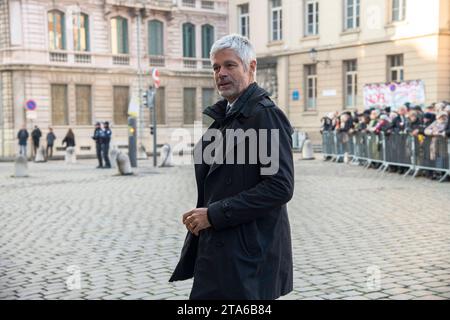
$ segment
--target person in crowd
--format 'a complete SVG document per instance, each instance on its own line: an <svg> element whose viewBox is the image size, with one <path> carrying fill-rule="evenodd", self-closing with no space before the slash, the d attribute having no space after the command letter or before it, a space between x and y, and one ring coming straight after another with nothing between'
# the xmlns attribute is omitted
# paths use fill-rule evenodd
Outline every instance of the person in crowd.
<svg viewBox="0 0 450 320"><path fill-rule="evenodd" d="M408 114L406 122L406 125L405 132L415 137L416 137L420 134L423 134L425 129L421 120L418 116L418 115L417 111L413 110L411 110Z"/></svg>
<svg viewBox="0 0 450 320"><path fill-rule="evenodd" d="M62 139L62 143L63 147L65 143L65 148L71 147L75 147L75 137L74 133L71 128L69 128L67 133L63 140Z"/></svg>
<svg viewBox="0 0 450 320"><path fill-rule="evenodd" d="M438 139L441 137L446 137L446 131L448 127L448 114L444 111L440 111L437 115L436 120L429 126L425 130L425 135L430 136L431 138L430 149L429 151L430 155L429 157L431 161L433 161L435 167L440 168L444 168L445 154L442 154L442 150L440 150L440 146L443 142ZM432 172L431 179L440 179L442 176L442 172Z"/></svg>
<svg viewBox="0 0 450 320"><path fill-rule="evenodd" d="M370 116L370 121L368 126L367 129L370 132L374 132L378 123L379 120L378 119L380 113L378 109L375 109L371 111Z"/></svg>
<svg viewBox="0 0 450 320"><path fill-rule="evenodd" d="M330 132L334 130L333 122L334 118L334 113L330 112L331 113L327 113L321 120L322 123L320 131L323 135L323 132Z"/></svg>
<svg viewBox="0 0 450 320"><path fill-rule="evenodd" d="M31 134L32 138L33 146L33 157L36 156L37 151L39 147L40 139L42 135L41 131L37 125L35 125L34 129Z"/></svg>
<svg viewBox="0 0 450 320"><path fill-rule="evenodd" d="M424 115L423 119L423 123L424 127L427 127L432 124L436 120L436 116L435 114L430 112L426 112Z"/></svg>
<svg viewBox="0 0 450 320"><path fill-rule="evenodd" d="M364 113L360 113L359 115L358 113L358 122L356 126L355 124L355 131L360 132L366 132L371 118Z"/></svg>
<svg viewBox="0 0 450 320"><path fill-rule="evenodd" d="M408 111L406 106L402 106L398 108L397 114L398 114L392 122L392 129L394 133L404 133L406 128L407 111Z"/></svg>
<svg viewBox="0 0 450 320"><path fill-rule="evenodd" d="M430 136L436 137L437 136L445 136L448 123L448 116L447 112L442 111L438 113L437 118L434 122L425 129L425 135Z"/></svg>
<svg viewBox="0 0 450 320"><path fill-rule="evenodd" d="M447 104L445 110L447 112L448 122L447 120L446 136L448 138L450 138L450 104Z"/></svg>
<svg viewBox="0 0 450 320"><path fill-rule="evenodd" d="M21 129L18 132L17 137L19 144L19 154L23 156L27 156L27 143L29 136L29 134L26 128L26 126L27 125L23 124Z"/></svg>
<svg viewBox="0 0 450 320"><path fill-rule="evenodd" d="M53 150L54 142L56 139L56 137L53 131L53 127L49 127L49 132L48 132L46 137L47 143L46 151L47 159L52 158L53 156Z"/></svg>
<svg viewBox="0 0 450 320"><path fill-rule="evenodd" d="M379 120L377 123L373 131L374 133L379 134L382 132L389 133L388 130L390 129L391 125L390 119L388 115L384 114L381 114Z"/></svg>

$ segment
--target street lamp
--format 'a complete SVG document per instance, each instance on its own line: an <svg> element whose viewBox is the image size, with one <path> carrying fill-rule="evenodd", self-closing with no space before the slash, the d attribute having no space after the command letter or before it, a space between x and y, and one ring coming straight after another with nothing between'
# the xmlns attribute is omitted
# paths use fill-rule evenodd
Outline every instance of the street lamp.
<svg viewBox="0 0 450 320"><path fill-rule="evenodd" d="M317 59L318 55L318 51L314 48L312 48L309 52L310 59L315 63L323 63L327 65L329 64L329 60L319 60Z"/></svg>

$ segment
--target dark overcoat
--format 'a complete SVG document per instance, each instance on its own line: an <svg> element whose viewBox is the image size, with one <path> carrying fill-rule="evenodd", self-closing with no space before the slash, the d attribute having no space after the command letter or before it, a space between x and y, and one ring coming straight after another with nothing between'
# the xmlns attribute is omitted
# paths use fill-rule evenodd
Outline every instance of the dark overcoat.
<svg viewBox="0 0 450 320"><path fill-rule="evenodd" d="M196 161L195 170L198 195L197 208L208 208L208 218L212 227L201 231L198 237L188 232L181 254L180 260L170 280L175 281L184 280L194 277L190 299L261 299L268 300L275 299L293 290L293 265L290 227L286 205L293 196L294 184L294 171L291 145L293 129L285 115L271 100L268 93L253 82L244 92L236 102L231 112L226 114L227 101L223 100L203 112L215 120L209 129L220 129L223 133L227 129L243 129L245 133L249 129L267 129L268 139L258 138L258 144L265 140L269 149L279 147L279 170L270 174L262 173L260 169L269 167L267 159L262 159L258 154L257 161L250 161L248 151L252 142L248 139L229 139L234 152L222 152L226 155L222 165L219 160L209 164L205 161ZM234 154L241 143L245 143L246 159L244 164L227 164L229 158ZM202 138L195 148L195 152L202 151L212 142ZM270 132L279 131L279 144L272 142ZM225 134L224 147L227 144Z"/></svg>

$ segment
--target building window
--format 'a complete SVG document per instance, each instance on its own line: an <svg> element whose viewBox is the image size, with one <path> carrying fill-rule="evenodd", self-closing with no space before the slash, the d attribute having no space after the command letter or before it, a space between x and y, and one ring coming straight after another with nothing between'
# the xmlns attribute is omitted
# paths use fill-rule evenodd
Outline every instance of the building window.
<svg viewBox="0 0 450 320"><path fill-rule="evenodd" d="M196 88L184 88L183 101L184 108L183 117L183 121L185 125L193 125L195 120L196 120Z"/></svg>
<svg viewBox="0 0 450 320"><path fill-rule="evenodd" d="M114 119L114 124L119 125L126 125L128 122L128 116L129 94L129 86L113 86L114 111L113 115Z"/></svg>
<svg viewBox="0 0 450 320"><path fill-rule="evenodd" d="M201 3L201 8L203 9L214 10L214 1L212 1L202 0Z"/></svg>
<svg viewBox="0 0 450 320"><path fill-rule="evenodd" d="M344 88L345 96L345 104L346 108L356 108L357 102L357 60L350 60L344 62L344 68L345 72L344 76L345 78L345 90Z"/></svg>
<svg viewBox="0 0 450 320"><path fill-rule="evenodd" d="M319 4L317 0L309 0L307 1L306 2L306 9L305 11L306 15L305 19L306 23L306 29L305 35L308 36L314 35L318 35L319 31Z"/></svg>
<svg viewBox="0 0 450 320"><path fill-rule="evenodd" d="M73 15L73 31L74 51L89 51L89 24L88 15L81 13Z"/></svg>
<svg viewBox="0 0 450 320"><path fill-rule="evenodd" d="M162 125L166 124L165 103L165 87L159 87L156 91L155 101L156 111L157 123L158 125Z"/></svg>
<svg viewBox="0 0 450 320"><path fill-rule="evenodd" d="M182 0L182 5L186 7L195 7L196 3L196 0Z"/></svg>
<svg viewBox="0 0 450 320"><path fill-rule="evenodd" d="M129 50L128 47L128 22L126 18L120 17L116 17L111 19L111 38L112 54L128 54Z"/></svg>
<svg viewBox="0 0 450 320"><path fill-rule="evenodd" d="M67 85L53 84L51 87L51 94L52 122L53 125L68 125L68 114Z"/></svg>
<svg viewBox="0 0 450 320"><path fill-rule="evenodd" d="M161 21L157 20L150 20L148 23L148 51L149 55L154 56L163 56L164 54L164 47L163 24Z"/></svg>
<svg viewBox="0 0 450 320"><path fill-rule="evenodd" d="M208 107L212 106L214 104L215 94L215 89L211 88L202 88L202 109L203 111ZM213 120L212 118L208 116L203 114L202 120L203 122L203 126L207 126L208 127L212 124Z"/></svg>
<svg viewBox="0 0 450 320"><path fill-rule="evenodd" d="M317 103L317 67L314 63L314 65L308 65L305 67L306 81L306 110L312 110L316 109Z"/></svg>
<svg viewBox="0 0 450 320"><path fill-rule="evenodd" d="M49 46L50 50L66 50L65 35L65 16L63 12L57 10L53 10L48 12L48 22L49 42Z"/></svg>
<svg viewBox="0 0 450 320"><path fill-rule="evenodd" d="M192 58L196 56L196 48L195 44L196 40L195 33L195 27L193 24L189 23L185 23L184 25L183 23L183 57Z"/></svg>
<svg viewBox="0 0 450 320"><path fill-rule="evenodd" d="M271 35L270 40L275 41L282 40L282 8L281 4L282 4L281 0L270 0L271 10L270 8L271 20L270 18L271 24Z"/></svg>
<svg viewBox="0 0 450 320"><path fill-rule="evenodd" d="M405 20L406 16L406 0L392 0L392 21L396 22L397 21L401 21Z"/></svg>
<svg viewBox="0 0 450 320"><path fill-rule="evenodd" d="M92 123L91 92L91 85L76 85L75 89L76 93L76 123L79 125L89 125Z"/></svg>
<svg viewBox="0 0 450 320"><path fill-rule="evenodd" d="M388 81L391 82L400 82L404 81L404 58L403 54L399 55L388 56L388 60L389 76Z"/></svg>
<svg viewBox="0 0 450 320"><path fill-rule="evenodd" d="M210 56L210 52L211 48L214 43L214 27L210 25L203 25L202 28L202 58L207 60Z"/></svg>
<svg viewBox="0 0 450 320"><path fill-rule="evenodd" d="M244 4L239 6L238 7L238 18L239 16L238 26L240 34L248 38L250 37L250 27L249 22L250 18L249 13L249 4Z"/></svg>
<svg viewBox="0 0 450 320"><path fill-rule="evenodd" d="M360 24L360 0L345 0L345 29L354 29L359 28Z"/></svg>

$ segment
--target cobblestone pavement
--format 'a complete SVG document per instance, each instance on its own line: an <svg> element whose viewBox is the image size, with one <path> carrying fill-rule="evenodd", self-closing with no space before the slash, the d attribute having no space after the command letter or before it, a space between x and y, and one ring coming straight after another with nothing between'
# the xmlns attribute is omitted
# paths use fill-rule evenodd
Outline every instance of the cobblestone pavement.
<svg viewBox="0 0 450 320"><path fill-rule="evenodd" d="M195 205L196 195L192 166L183 166L166 169L152 168L150 161L142 162L137 175L126 177L117 176L115 170L96 170L94 160L82 160L77 165L67 166L62 162L38 164L30 163L30 178L12 178L12 163L0 163L0 299L187 299L192 281L168 283L168 279L176 263L186 232L181 222L181 215ZM296 186L294 198L289 204L294 254L294 291L284 299L450 299L450 183L441 184L421 178L416 179L404 178L396 174L382 174L359 167L325 162L296 160Z"/></svg>

